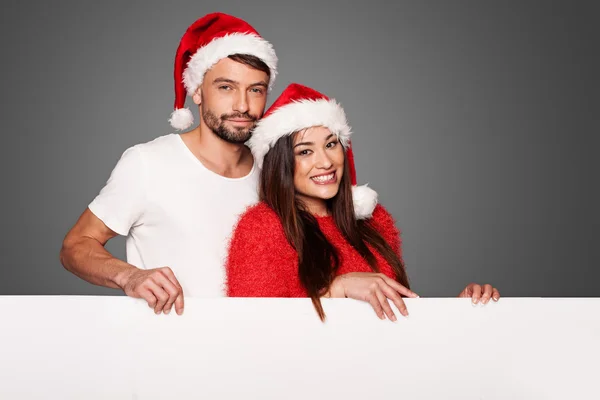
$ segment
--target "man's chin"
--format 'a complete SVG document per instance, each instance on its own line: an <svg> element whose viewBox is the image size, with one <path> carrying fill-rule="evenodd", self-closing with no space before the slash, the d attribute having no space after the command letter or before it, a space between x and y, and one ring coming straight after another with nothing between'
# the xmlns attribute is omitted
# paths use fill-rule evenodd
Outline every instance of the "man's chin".
<svg viewBox="0 0 600 400"><path fill-rule="evenodd" d="M227 133L220 131L222 132L216 132L217 136L218 136L223 140L229 143L237 144L241 144L245 143L250 137L252 133L248 132L241 134L239 132L233 133L228 131Z"/></svg>
<svg viewBox="0 0 600 400"><path fill-rule="evenodd" d="M239 138L239 140L247 141L252 135L252 133L256 125L252 125L254 126L243 128L237 128L229 129L227 130L230 136L232 137Z"/></svg>

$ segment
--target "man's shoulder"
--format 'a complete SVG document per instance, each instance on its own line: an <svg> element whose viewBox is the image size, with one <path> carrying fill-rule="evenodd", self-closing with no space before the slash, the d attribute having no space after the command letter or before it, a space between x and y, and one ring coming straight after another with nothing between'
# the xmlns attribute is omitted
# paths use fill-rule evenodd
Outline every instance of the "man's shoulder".
<svg viewBox="0 0 600 400"><path fill-rule="evenodd" d="M161 164L161 159L165 162L170 163L174 157L179 158L178 150L180 149L180 144L177 142L181 140L176 133L172 133L157 137L148 141L132 145L124 150L122 157L130 156L133 157L146 166L156 164L156 163Z"/></svg>
<svg viewBox="0 0 600 400"><path fill-rule="evenodd" d="M136 144L130 147L138 149L145 153L148 152L159 152L164 151L168 149L172 149L177 143L178 138L178 134L170 133L155 138L148 141Z"/></svg>

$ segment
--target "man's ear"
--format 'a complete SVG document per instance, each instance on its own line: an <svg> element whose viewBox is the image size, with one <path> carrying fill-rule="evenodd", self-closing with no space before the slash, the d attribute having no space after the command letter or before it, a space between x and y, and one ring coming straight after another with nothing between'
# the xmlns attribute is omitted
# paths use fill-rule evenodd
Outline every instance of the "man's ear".
<svg viewBox="0 0 600 400"><path fill-rule="evenodd" d="M193 95L192 98L195 104L200 105L202 97L200 93L201 90L200 86Z"/></svg>

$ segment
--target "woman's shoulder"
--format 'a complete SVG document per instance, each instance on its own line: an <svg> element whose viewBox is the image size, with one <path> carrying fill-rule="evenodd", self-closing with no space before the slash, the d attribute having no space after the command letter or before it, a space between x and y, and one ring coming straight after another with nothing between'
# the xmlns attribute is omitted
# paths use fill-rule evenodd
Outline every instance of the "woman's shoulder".
<svg viewBox="0 0 600 400"><path fill-rule="evenodd" d="M248 207L241 216L234 229L229 242L229 264L250 264L258 262L263 262L267 259L281 261L294 260L296 256L294 249L287 240L283 226L279 219L278 215L269 207L265 203L261 203ZM280 265L276 263L273 265Z"/></svg>
<svg viewBox="0 0 600 400"><path fill-rule="evenodd" d="M239 220L240 224L241 222L248 223L259 222L263 225L281 225L280 221L278 216L273 209L263 202L259 202L246 208L244 212L240 215Z"/></svg>
<svg viewBox="0 0 600 400"><path fill-rule="evenodd" d="M270 236L273 238L284 235L283 227L279 218L273 209L263 202L258 203L248 207L239 217L239 219L234 229L237 234L257 236Z"/></svg>
<svg viewBox="0 0 600 400"><path fill-rule="evenodd" d="M397 254L401 255L401 232L396 225L396 221L390 212L386 208L379 204L378 204L374 210L370 221L374 227L382 236Z"/></svg>
<svg viewBox="0 0 600 400"><path fill-rule="evenodd" d="M374 210L371 218L373 222L382 225L395 225L395 220L391 213L381 204L377 204Z"/></svg>

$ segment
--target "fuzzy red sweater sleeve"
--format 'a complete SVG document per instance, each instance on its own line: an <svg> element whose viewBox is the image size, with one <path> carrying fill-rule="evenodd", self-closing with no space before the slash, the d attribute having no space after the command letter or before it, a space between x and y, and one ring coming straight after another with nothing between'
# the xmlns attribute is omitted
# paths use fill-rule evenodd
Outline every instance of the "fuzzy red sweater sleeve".
<svg viewBox="0 0 600 400"><path fill-rule="evenodd" d="M396 222L393 217L382 205L378 204L375 209L372 216L371 221L373 225L396 253L402 261L401 231L396 227Z"/></svg>
<svg viewBox="0 0 600 400"><path fill-rule="evenodd" d="M290 290L297 267L297 255L293 248L287 241L281 224L275 212L262 202L249 208L240 218L235 228L231 238L226 265L226 274L227 296L232 297L290 297Z"/></svg>

